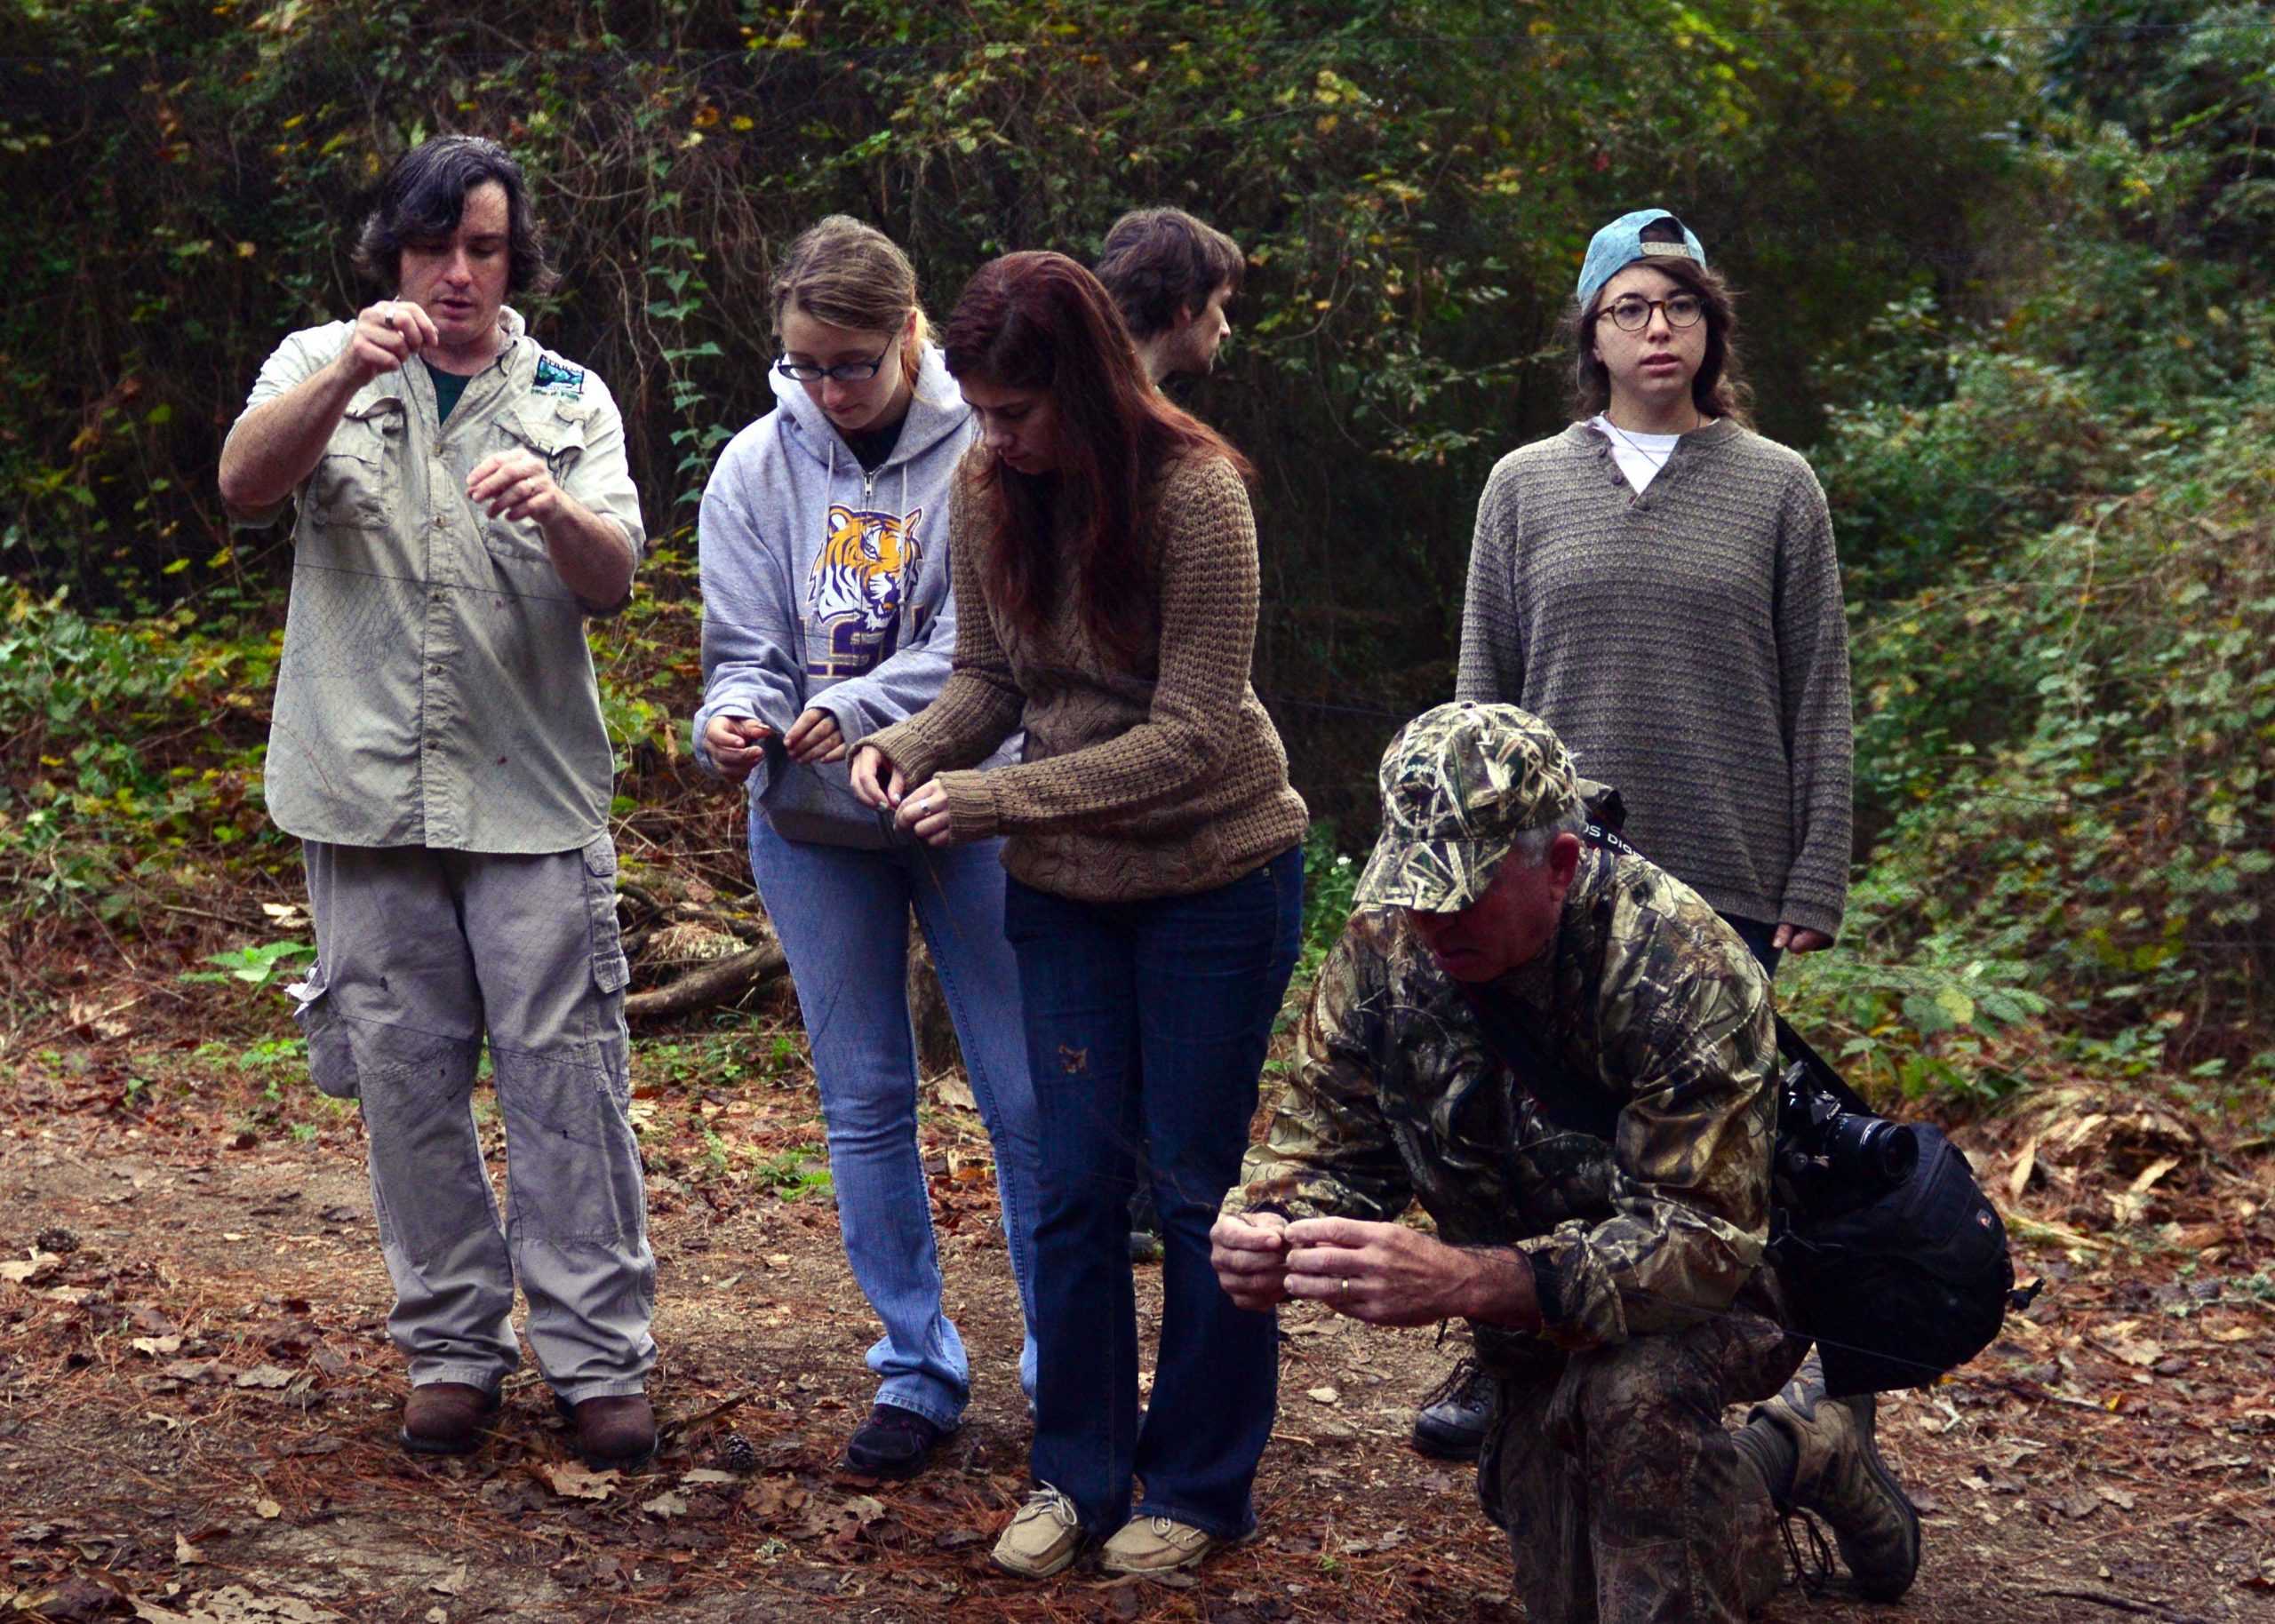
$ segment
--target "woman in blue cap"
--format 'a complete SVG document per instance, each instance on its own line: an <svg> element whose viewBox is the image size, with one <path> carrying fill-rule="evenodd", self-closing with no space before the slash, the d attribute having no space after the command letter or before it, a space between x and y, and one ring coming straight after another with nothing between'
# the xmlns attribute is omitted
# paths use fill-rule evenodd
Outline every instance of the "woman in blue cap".
<svg viewBox="0 0 2275 1624"><path fill-rule="evenodd" d="M1851 724L1845 619L1830 519L1822 489L1801 456L1752 431L1739 374L1733 296L1694 234L1664 209L1624 213L1594 235L1582 266L1572 316L1578 421L1499 460L1481 498L1465 606L1457 697L1520 704L1553 726L1585 776L1621 789L1629 839L1721 912L1771 974L1781 954L1831 945L1842 918L1850 856ZM1417 1421L1417 1445L1441 1454L1473 1452L1483 1421L1480 1383L1456 1381Z"/></svg>

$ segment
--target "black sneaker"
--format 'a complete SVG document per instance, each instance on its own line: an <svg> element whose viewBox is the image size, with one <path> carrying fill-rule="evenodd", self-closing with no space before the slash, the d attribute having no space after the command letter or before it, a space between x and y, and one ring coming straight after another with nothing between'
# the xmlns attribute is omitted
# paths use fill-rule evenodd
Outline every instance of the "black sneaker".
<svg viewBox="0 0 2275 1624"><path fill-rule="evenodd" d="M1481 1450L1494 1396L1492 1380L1472 1358L1459 1360L1445 1380L1425 1399L1417 1414L1411 1437L1412 1447L1426 1456L1450 1461L1476 1461Z"/></svg>
<svg viewBox="0 0 2275 1624"><path fill-rule="evenodd" d="M879 1403L849 1440L842 1462L847 1470L865 1476L904 1479L920 1473L929 1462L930 1452L952 1431L914 1412L890 1404Z"/></svg>

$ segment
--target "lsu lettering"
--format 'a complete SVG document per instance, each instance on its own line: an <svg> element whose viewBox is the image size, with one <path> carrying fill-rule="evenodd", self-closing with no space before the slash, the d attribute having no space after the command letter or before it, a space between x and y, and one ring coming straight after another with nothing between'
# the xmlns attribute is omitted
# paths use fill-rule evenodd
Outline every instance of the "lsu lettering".
<svg viewBox="0 0 2275 1624"><path fill-rule="evenodd" d="M809 577L809 611L823 633L821 645L809 649L807 674L838 679L864 675L895 651L901 633L903 611L916 589L923 549L917 532L922 507L903 515L833 506L827 514L828 533ZM906 630L916 630L913 617ZM909 607L912 617L922 611Z"/></svg>

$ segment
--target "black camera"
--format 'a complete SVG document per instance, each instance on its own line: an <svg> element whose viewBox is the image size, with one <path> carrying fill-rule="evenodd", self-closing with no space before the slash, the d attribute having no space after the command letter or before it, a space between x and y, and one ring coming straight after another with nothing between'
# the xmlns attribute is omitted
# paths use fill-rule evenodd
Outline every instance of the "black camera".
<svg viewBox="0 0 2275 1624"><path fill-rule="evenodd" d="M1851 1208L1886 1194L1910 1178L1918 1165L1919 1147L1908 1126L1846 1109L1818 1085L1804 1064L1795 1063L1785 1071L1781 1090L1776 1155L1777 1173L1802 1204L1816 1211Z"/></svg>

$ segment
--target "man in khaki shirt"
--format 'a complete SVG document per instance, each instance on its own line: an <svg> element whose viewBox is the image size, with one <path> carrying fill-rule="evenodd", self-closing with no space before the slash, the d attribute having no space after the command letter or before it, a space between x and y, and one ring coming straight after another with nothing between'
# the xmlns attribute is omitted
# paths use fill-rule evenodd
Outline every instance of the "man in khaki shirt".
<svg viewBox="0 0 2275 1624"><path fill-rule="evenodd" d="M637 1148L628 1123L624 959L614 909L615 853L606 828L612 763L582 620L626 602L644 536L616 405L597 377L538 345L505 299L550 280L523 174L502 147L471 137L440 137L405 155L388 174L357 245L358 266L391 293L353 319L290 334L264 366L220 458L220 492L240 522L268 523L293 499L295 566L265 776L269 815L303 841L319 960L298 996L316 1086L363 1103L381 1244L398 1294L389 1329L411 1362L403 1443L419 1453L471 1450L519 1356L510 1317L516 1278L528 1297L531 1345L592 1465L629 1465L653 1452L654 1420L645 1395L654 1278ZM485 1036L507 1136L511 1202L501 1230L469 1108Z"/></svg>

